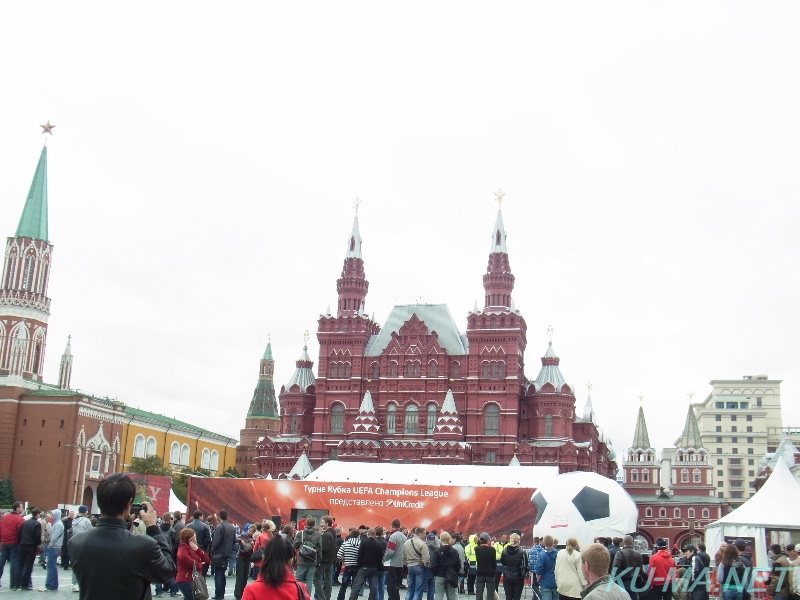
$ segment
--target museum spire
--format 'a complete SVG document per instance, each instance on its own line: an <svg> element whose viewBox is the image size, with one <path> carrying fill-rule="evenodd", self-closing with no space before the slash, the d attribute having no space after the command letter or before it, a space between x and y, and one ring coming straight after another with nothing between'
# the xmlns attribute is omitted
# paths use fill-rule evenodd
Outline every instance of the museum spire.
<svg viewBox="0 0 800 600"><path fill-rule="evenodd" d="M360 201L356 200L356 211L350 237L348 238L347 249L340 278L337 281L338 302L337 317L356 316L364 313L365 298L368 291L369 284L365 277L364 264L361 252L361 246L362 242L360 234L358 216L357 212Z"/></svg>
<svg viewBox="0 0 800 600"><path fill-rule="evenodd" d="M507 250L506 240L507 234L504 227L501 206L505 195L501 190L495 194L498 205L498 210L494 229L492 233L491 248L486 272L483 277L483 284L485 292L485 305L484 310L499 312L508 311L511 306L515 277L511 272Z"/></svg>

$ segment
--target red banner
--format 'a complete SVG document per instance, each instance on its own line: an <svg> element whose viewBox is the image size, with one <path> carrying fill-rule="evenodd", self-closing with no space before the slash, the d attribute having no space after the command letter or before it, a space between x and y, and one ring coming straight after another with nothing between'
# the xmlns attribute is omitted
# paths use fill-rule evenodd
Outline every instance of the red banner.
<svg viewBox="0 0 800 600"><path fill-rule="evenodd" d="M169 504L172 479L168 476L145 475L134 473L127 473L131 478L136 486L137 491L134 499L134 503L151 502L159 516L169 511Z"/></svg>
<svg viewBox="0 0 800 600"><path fill-rule="evenodd" d="M398 518L405 527L422 526L429 530L460 532L466 536L484 531L497 536L516 530L521 532L523 545L531 545L535 510L530 498L536 489L526 488L501 488L380 484L313 482L298 480L275 480L189 477L187 513L200 510L205 514L215 513L224 508L228 510L229 520L241 526L280 514L284 523L289 523L292 509L327 511L346 532L348 527L363 524L373 527L380 525L390 529L391 520Z"/></svg>

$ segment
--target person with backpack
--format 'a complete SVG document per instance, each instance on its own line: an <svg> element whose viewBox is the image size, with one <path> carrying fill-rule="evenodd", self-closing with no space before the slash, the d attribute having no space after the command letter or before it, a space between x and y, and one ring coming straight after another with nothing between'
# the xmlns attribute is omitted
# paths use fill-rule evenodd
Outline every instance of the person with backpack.
<svg viewBox="0 0 800 600"><path fill-rule="evenodd" d="M305 522L305 528L295 538L293 546L298 552L297 560L298 564L295 575L297 581L305 583L309 593L313 598L313 593L314 579L317 567L319 563L321 551L321 535L315 526L316 524L316 519L312 517L306 517Z"/></svg>
<svg viewBox="0 0 800 600"><path fill-rule="evenodd" d="M527 574L527 556L520 546L520 536L516 533L511 533L508 544L504 546L500 560L504 568L503 582L506 600L520 600L525 581Z"/></svg>
<svg viewBox="0 0 800 600"><path fill-rule="evenodd" d="M739 554L738 550L734 544L728 544L723 552L722 560L717 570L717 580L720 584L722 593L721 596L723 600L742 600L747 577L745 565L739 560Z"/></svg>
<svg viewBox="0 0 800 600"><path fill-rule="evenodd" d="M431 564L431 571L435 580L435 600L442 600L445 595L448 600L457 600L456 590L458 585L458 574L463 564L458 553L451 544L452 538L448 532L442 532L439 539L441 545L430 554Z"/></svg>

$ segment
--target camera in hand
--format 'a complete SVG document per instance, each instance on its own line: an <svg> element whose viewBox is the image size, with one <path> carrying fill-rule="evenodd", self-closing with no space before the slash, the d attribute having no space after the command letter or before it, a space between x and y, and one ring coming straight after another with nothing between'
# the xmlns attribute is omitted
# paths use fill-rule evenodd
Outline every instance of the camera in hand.
<svg viewBox="0 0 800 600"><path fill-rule="evenodd" d="M147 508L146 505L142 504L132 504L131 510L131 514L137 516L139 515L140 511L144 511L147 512Z"/></svg>

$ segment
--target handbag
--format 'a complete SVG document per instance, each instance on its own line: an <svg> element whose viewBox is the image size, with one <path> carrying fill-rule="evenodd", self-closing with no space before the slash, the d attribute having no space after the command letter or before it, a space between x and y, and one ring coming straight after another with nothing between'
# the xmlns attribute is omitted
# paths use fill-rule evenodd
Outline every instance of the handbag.
<svg viewBox="0 0 800 600"><path fill-rule="evenodd" d="M194 600L207 600L209 596L207 585L203 576L196 570L196 565L193 560L192 587L192 593Z"/></svg>
<svg viewBox="0 0 800 600"><path fill-rule="evenodd" d="M301 545L299 551L300 556L307 560L316 562L317 558L317 551L316 547L310 544L306 544L304 541L304 531L301 534Z"/></svg>

